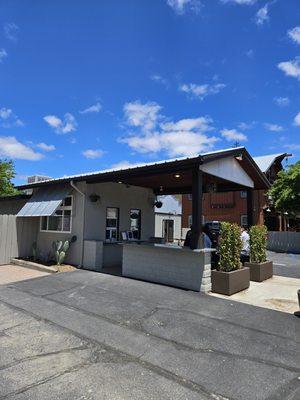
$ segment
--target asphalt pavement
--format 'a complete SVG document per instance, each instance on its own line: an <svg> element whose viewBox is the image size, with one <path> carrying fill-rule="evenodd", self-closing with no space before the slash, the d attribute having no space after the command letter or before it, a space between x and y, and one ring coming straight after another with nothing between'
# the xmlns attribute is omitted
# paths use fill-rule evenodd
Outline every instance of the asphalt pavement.
<svg viewBox="0 0 300 400"><path fill-rule="evenodd" d="M132 399L159 400L229 399L234 400L300 400L300 320L290 314L178 289L87 271L78 270L0 286L0 399L29 400L105 399L110 400Z"/></svg>

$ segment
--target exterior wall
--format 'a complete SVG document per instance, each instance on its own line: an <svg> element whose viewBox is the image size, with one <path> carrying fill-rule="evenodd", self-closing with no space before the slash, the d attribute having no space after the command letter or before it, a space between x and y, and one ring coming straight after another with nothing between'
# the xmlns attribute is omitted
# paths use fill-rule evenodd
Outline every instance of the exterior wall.
<svg viewBox="0 0 300 400"><path fill-rule="evenodd" d="M205 193L203 196L203 212L205 221L215 220L236 223L241 225L241 215L247 215L247 198L243 198L240 191L235 192L219 193ZM264 224L264 214L263 209L266 203L265 192L264 190L253 190L253 212L254 216L253 221L254 224ZM189 215L192 215L192 202L187 194L182 197L182 228L189 228Z"/></svg>
<svg viewBox="0 0 300 400"><path fill-rule="evenodd" d="M163 220L173 220L174 222L174 240L180 240L181 238L181 219L182 219L181 215L177 215L164 213L160 213L156 212L155 215L155 237L160 237L158 238L164 237L163 226Z"/></svg>
<svg viewBox="0 0 300 400"><path fill-rule="evenodd" d="M154 197L152 190L133 186L128 187L124 184L112 183L100 183L98 184L90 184L86 185L87 200L86 205L85 239L92 240L105 240L106 220L106 211L107 207L115 207L119 208L119 232L124 231L128 231L130 227L130 209L141 209L141 240L149 240L149 238L154 236L154 226L155 222L153 205ZM90 202L89 195L94 193L100 196L100 200L95 203Z"/></svg>
<svg viewBox="0 0 300 400"><path fill-rule="evenodd" d="M151 190L133 186L127 187L123 184L113 183L86 184L85 182L80 182L76 186L86 194L85 213L85 227L84 238L88 241L105 241L106 219L106 207L115 207L119 208L119 232L129 230L130 226L130 209L133 208L141 209L141 240L147 240L154 235L154 226L155 222L153 205L154 197ZM66 262L76 265L80 264L84 215L83 217L83 196L73 189L69 194L73 195L72 224L72 228L71 233L47 232L42 232L39 230L37 237L37 243L43 257L47 258L48 254L52 253L52 242L56 240L70 240L74 234L77 238L76 243L72 243L66 257ZM100 196L100 200L94 203L90 201L89 195L95 193Z"/></svg>
<svg viewBox="0 0 300 400"><path fill-rule="evenodd" d="M76 265L80 264L80 260L82 241L82 232L83 210L83 196L76 191L71 189L70 193L73 197L72 222L71 233L47 232L41 232L39 224L37 239L38 248L42 257L46 259L50 257L53 253L52 246L52 242L58 240L70 240L74 235L77 237L76 242L72 243L66 257L66 262ZM86 184L82 182L77 184L78 188L84 192ZM37 217L38 223L40 224L40 219L41 218Z"/></svg>

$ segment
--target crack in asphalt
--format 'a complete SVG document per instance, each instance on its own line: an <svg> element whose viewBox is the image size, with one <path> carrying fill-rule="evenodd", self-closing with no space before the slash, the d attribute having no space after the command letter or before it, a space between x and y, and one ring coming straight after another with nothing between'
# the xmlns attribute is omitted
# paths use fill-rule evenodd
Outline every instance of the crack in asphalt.
<svg viewBox="0 0 300 400"><path fill-rule="evenodd" d="M71 333L78 338L96 345L96 346L100 346L108 351L118 355L118 358L121 357L123 361L131 362L138 364L151 371L190 390L200 394L208 400L217 399L224 400L236 400L233 398L224 397L220 394L211 392L201 385L191 380L188 380L180 376L161 367L156 366L146 361L140 359L141 355L137 357L122 351L116 349L106 344L96 340L93 340L88 337L70 329L60 325L50 320L37 316L39 321L41 320L54 326L56 326L65 331ZM75 366L69 368L59 373L51 375L51 376L27 386L21 389L5 395L6 396L0 396L0 400L6 399L29 390L30 389L51 381L61 376L91 365L96 363L89 360L89 363L86 361ZM19 307L11 304L1 299L0 302L11 308L22 312L36 318L35 314Z"/></svg>
<svg viewBox="0 0 300 400"><path fill-rule="evenodd" d="M255 357L239 354L235 354L228 352L211 348L196 348L169 338L166 338L153 333L151 333L141 327L141 322L146 318L148 318L153 315L159 310L163 310L175 312L184 312L203 317L209 319L216 320L219 322L225 323L246 329L255 330L252 328L246 328L241 325L228 322L218 318L210 317L194 311L183 309L173 309L168 307L158 306L148 312L135 323L133 325L129 325L124 322L119 322L104 315L85 310L76 306L72 306L56 299L50 298L46 299L70 309L81 312L84 314L89 315L98 319L102 319L117 326L124 327L130 331L142 333L147 335L172 344L180 350L186 350L201 353L212 353L228 357L228 358L254 362L266 365L285 369L289 371L298 373L300 372L300 368L292 367L283 363L276 362ZM34 297L42 297L38 295L30 294ZM277 336L279 335L269 334L272 336ZM258 331L261 333L266 333L263 331ZM291 338L290 341L294 342ZM146 350L143 355L147 352Z"/></svg>

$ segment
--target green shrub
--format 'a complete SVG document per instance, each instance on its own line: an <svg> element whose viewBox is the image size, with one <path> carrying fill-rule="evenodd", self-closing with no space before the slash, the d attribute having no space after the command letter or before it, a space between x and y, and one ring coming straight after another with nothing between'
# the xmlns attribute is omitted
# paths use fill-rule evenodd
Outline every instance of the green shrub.
<svg viewBox="0 0 300 400"><path fill-rule="evenodd" d="M58 266L62 264L63 263L67 252L70 246L70 241L67 240L64 242L57 240L58 241L53 241L52 246L53 248L56 261L56 263Z"/></svg>
<svg viewBox="0 0 300 400"><path fill-rule="evenodd" d="M241 268L240 256L242 248L242 244L240 227L236 224L232 224L227 222L222 222L221 225L219 248L220 253L219 270L228 272L236 270Z"/></svg>
<svg viewBox="0 0 300 400"><path fill-rule="evenodd" d="M263 226L255 225L250 228L249 234L250 238L249 242L250 246L250 261L254 263L261 263L266 261L266 254L267 234L267 230L266 226L262 225Z"/></svg>

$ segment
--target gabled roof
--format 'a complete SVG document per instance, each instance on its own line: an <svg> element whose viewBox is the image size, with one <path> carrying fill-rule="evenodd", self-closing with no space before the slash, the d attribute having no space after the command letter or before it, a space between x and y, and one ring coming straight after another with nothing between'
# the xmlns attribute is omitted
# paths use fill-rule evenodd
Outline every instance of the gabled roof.
<svg viewBox="0 0 300 400"><path fill-rule="evenodd" d="M289 154L287 153L277 153L279 154L274 154L256 157L253 157L254 160L259 167L262 172L266 173L275 161L278 160L282 161L285 157L289 156Z"/></svg>
<svg viewBox="0 0 300 400"><path fill-rule="evenodd" d="M240 158L240 164L246 172L256 184L255 187L264 189L269 187L269 183L250 155L244 147L236 147L212 152L204 153L195 157L186 157L160 161L152 163L145 163L126 168L114 169L110 169L87 173L67 176L47 180L30 184L21 185L17 187L20 190L37 187L66 183L72 181L76 182L85 181L88 183L107 182L119 182L139 186L150 187L156 190L162 185L166 187L168 184L173 183L175 188L184 184L183 180L186 179L186 185L189 185L188 181L190 177L184 175L186 171L191 171L196 165L208 163L215 160L224 158L233 157ZM171 176L178 171L182 171L182 181L180 182ZM159 180L155 179L159 176Z"/></svg>

